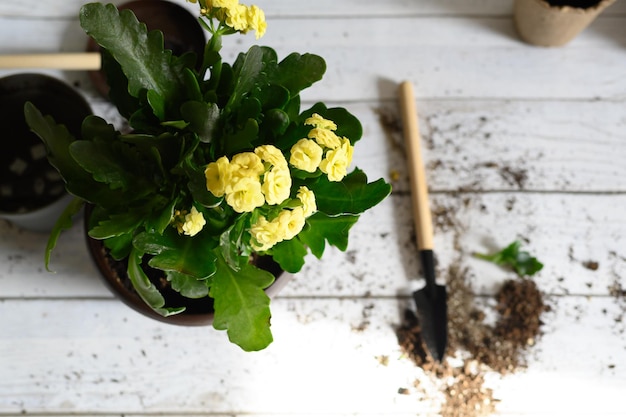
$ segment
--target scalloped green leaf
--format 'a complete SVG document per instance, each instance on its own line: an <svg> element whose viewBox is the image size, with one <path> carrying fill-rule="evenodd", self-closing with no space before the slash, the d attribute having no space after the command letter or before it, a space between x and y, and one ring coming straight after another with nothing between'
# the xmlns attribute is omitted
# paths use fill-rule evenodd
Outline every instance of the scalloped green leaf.
<svg viewBox="0 0 626 417"><path fill-rule="evenodd" d="M174 271L167 271L167 278L170 283L172 288L183 296L188 298L195 299L202 298L208 296L208 289L207 280L200 280L195 277L184 274Z"/></svg>
<svg viewBox="0 0 626 417"><path fill-rule="evenodd" d="M270 74L270 82L278 84L288 89L292 97L298 95L300 91L309 87L314 83L321 80L326 70L326 64L323 58L317 55L307 53L301 54L293 52L289 55L278 64L278 68Z"/></svg>
<svg viewBox="0 0 626 417"><path fill-rule="evenodd" d="M293 238L293 239L276 244L272 249L272 256L276 262L278 262L282 269L291 273L296 273L301 270L305 263L305 257L308 253L307 249L301 241L297 238Z"/></svg>
<svg viewBox="0 0 626 417"><path fill-rule="evenodd" d="M147 31L145 24L139 22L131 10L126 9L119 11L113 4L89 3L82 7L80 13L80 24L87 34L94 38L97 43L108 51L120 65L124 74L128 80L128 91L134 97L140 98L143 90L148 91L148 97L156 116L163 115L163 107L169 103L177 103L177 99L184 90L184 83L176 72L177 66L172 59L171 51L164 49L163 34L158 31Z"/></svg>
<svg viewBox="0 0 626 417"><path fill-rule="evenodd" d="M331 217L321 212L317 212L312 216L307 219L307 225L300 233L298 237L304 244L308 246L314 256L320 259L324 252L327 242L342 251L346 251L348 244L349 232L351 228L357 221L360 216L354 215L348 215Z"/></svg>
<svg viewBox="0 0 626 417"><path fill-rule="evenodd" d="M230 341L238 345L245 351L256 351L264 349L274 340L270 328L270 299L264 291L274 280L274 276L268 272L246 264L237 272L230 268L220 256L218 260L218 266L217 271L213 277L209 294L215 301L214 307L215 313L213 325L216 330L226 330Z"/></svg>
<svg viewBox="0 0 626 417"><path fill-rule="evenodd" d="M162 234L151 231L146 231L139 234L133 239L133 246L143 252L153 255L148 264L152 267L166 271L174 271L202 279L208 278L215 273L216 265L216 260L212 250L216 247L216 242L210 236L199 234L191 238L189 236L179 235L172 226Z"/></svg>
<svg viewBox="0 0 626 417"><path fill-rule="evenodd" d="M218 129L221 112L216 103L206 103L198 101L187 101L181 107L181 113L183 117L189 124L190 130L197 134L201 142L207 143L211 143Z"/></svg>
<svg viewBox="0 0 626 417"><path fill-rule="evenodd" d="M391 193L391 186L382 179L383 178L369 184L366 175L362 170L356 169L348 175L340 182L332 182L327 179L326 176L322 176L315 184L311 184L311 190L315 193L317 206L318 210L330 216L349 214L360 214L370 208L375 206Z"/></svg>

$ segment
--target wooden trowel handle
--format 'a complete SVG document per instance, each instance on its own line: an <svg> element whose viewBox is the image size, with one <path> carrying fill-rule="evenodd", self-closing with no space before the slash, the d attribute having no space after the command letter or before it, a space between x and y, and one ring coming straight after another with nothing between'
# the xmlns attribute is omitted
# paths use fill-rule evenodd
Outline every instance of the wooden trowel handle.
<svg viewBox="0 0 626 417"><path fill-rule="evenodd" d="M413 87L409 81L405 81L400 84L399 93L400 110L402 119L411 188L412 205L418 249L421 250L433 250L433 229L431 215L428 198L428 191L421 151L421 140L419 131L418 118Z"/></svg>
<svg viewBox="0 0 626 417"><path fill-rule="evenodd" d="M70 70L100 70L101 66L101 53L89 52L87 53L61 53L39 54L1 55L0 56L0 69L19 68L40 68Z"/></svg>

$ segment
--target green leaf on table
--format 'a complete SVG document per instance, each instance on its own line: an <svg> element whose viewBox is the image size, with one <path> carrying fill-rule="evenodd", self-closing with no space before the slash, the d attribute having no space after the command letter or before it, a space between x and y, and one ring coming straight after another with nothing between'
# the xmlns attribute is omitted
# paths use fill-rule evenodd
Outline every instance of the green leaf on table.
<svg viewBox="0 0 626 417"><path fill-rule="evenodd" d="M88 35L94 38L96 42L110 53L120 65L128 81L128 91L134 97L139 98L143 91L147 91L149 101L156 116L163 115L165 106L169 103L177 103L176 99L184 89L184 82L180 79L170 51L164 49L163 34L158 31L147 31L145 24L140 23L131 10L118 10L113 4L89 3L82 7L80 13L80 22L82 27ZM146 45L138 48L137 45Z"/></svg>
<svg viewBox="0 0 626 417"><path fill-rule="evenodd" d="M128 265L127 272L130 280L134 288L145 303L151 307L156 312L165 317L180 313L186 309L184 307L172 308L165 307L165 301L162 295L158 290L151 282L141 267L142 253L136 249L132 249L128 259Z"/></svg>
<svg viewBox="0 0 626 417"><path fill-rule="evenodd" d="M238 345L245 351L254 351L261 350L268 346L273 340L270 328L270 299L264 291L274 281L274 277L271 273L257 268L249 264L245 264L238 272L234 272L219 255L217 271L213 277L209 294L215 301L214 307L215 313L213 325L216 330L226 330L230 341Z"/></svg>
<svg viewBox="0 0 626 417"><path fill-rule="evenodd" d="M357 222L359 216L355 215L347 215L331 217L321 212L317 212L312 216L307 219L305 227L298 236L303 243L309 247L311 251L318 259L322 257L327 242L332 245L343 251L347 249L349 233L350 228Z"/></svg>
<svg viewBox="0 0 626 417"><path fill-rule="evenodd" d="M174 227L170 227L162 234L152 231L146 231L139 234L133 239L133 246L144 253L154 255L149 262L149 266L166 271L174 271L202 279L208 278L215 273L216 261L213 249L216 245L215 240L202 232L192 238L188 236L178 234Z"/></svg>
<svg viewBox="0 0 626 417"><path fill-rule="evenodd" d="M543 264L529 254L528 252L520 250L521 246L521 242L516 240L508 246L500 251L492 254L486 254L476 253L474 254L477 258L492 262L498 265L511 267L520 277L527 276L532 276L543 268Z"/></svg>
<svg viewBox="0 0 626 417"><path fill-rule="evenodd" d="M391 193L391 186L382 179L368 184L366 175L362 170L356 169L348 175L340 182L331 182L324 175L315 184L311 184L310 189L315 193L317 206L318 210L330 216L348 214L360 214L376 205Z"/></svg>

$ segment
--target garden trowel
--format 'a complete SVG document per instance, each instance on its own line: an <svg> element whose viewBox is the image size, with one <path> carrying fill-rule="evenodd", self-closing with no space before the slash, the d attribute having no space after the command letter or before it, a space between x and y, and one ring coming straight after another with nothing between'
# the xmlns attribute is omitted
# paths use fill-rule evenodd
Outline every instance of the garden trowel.
<svg viewBox="0 0 626 417"><path fill-rule="evenodd" d="M443 359L447 343L447 296L445 286L436 284L435 277L435 266L433 250L433 229L428 199L428 192L421 152L421 147L417 113L412 83L405 81L400 86L399 91L400 109L402 117L411 188L413 215L415 223L418 250L420 254L422 268L426 283L425 287L413 293L420 325L422 338L431 356L439 362Z"/></svg>

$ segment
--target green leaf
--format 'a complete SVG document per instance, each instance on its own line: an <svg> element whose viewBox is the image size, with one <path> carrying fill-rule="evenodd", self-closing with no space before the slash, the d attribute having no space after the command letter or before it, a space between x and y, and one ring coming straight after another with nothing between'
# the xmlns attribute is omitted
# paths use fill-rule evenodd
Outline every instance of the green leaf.
<svg viewBox="0 0 626 417"><path fill-rule="evenodd" d="M66 207L55 223L48 239L45 251L45 267L47 271L52 272L49 267L51 254L55 247L59 237L63 230L68 230L72 225L74 216L83 208L85 201L79 198L74 198Z"/></svg>
<svg viewBox="0 0 626 417"><path fill-rule="evenodd" d="M356 169L348 175L340 182L331 182L324 175L315 183L310 185L311 190L315 193L317 206L318 210L328 215L356 214L360 214L381 202L386 197L391 193L391 186L385 182L382 178L372 183L368 183L366 175L363 171Z"/></svg>
<svg viewBox="0 0 626 417"><path fill-rule="evenodd" d="M166 308L164 299L162 295L158 290L151 282L141 267L142 253L133 248L129 256L127 272L133 286L144 302L159 314L165 317L175 314L181 313L185 309L184 307L174 308Z"/></svg>
<svg viewBox="0 0 626 417"><path fill-rule="evenodd" d="M298 95L300 91L310 86L317 81L321 80L326 70L326 63L322 57L312 54L303 54L293 53L289 55L278 64L278 69L270 74L270 82L280 85L288 89L292 97Z"/></svg>
<svg viewBox="0 0 626 417"><path fill-rule="evenodd" d="M278 262L282 269L288 272L293 273L299 272L304 265L307 252L306 248L298 238L294 238L287 241L283 241L275 245L272 249L272 256L276 262Z"/></svg>
<svg viewBox="0 0 626 417"><path fill-rule="evenodd" d="M277 57L276 53L272 48L266 47L262 47L254 45L250 48L248 52L239 56L233 67L234 73L234 88L226 107L229 112L238 107L242 99L257 87L268 84L267 78L272 69L276 68Z"/></svg>
<svg viewBox="0 0 626 417"><path fill-rule="evenodd" d="M156 188L138 171L145 161L141 156L135 153L133 149L124 143L119 141L114 142L98 140L92 141L81 140L72 142L69 146L70 154L80 165L86 171L92 174L94 180L107 184L113 189L133 190L137 193L135 197L146 195Z"/></svg>
<svg viewBox="0 0 626 417"><path fill-rule="evenodd" d="M94 141L97 138L108 141L113 141L117 138L117 133L114 126L108 123L100 117L93 115L88 115L83 121L81 128L82 140Z"/></svg>
<svg viewBox="0 0 626 417"><path fill-rule="evenodd" d="M181 113L184 119L189 123L189 127L193 132L197 134L201 142L210 143L215 135L217 130L220 116L220 110L215 103L206 103L198 101L187 101L181 107Z"/></svg>
<svg viewBox="0 0 626 417"><path fill-rule="evenodd" d="M101 221L90 229L88 233L90 237L97 239L106 239L127 234L132 233L143 221L147 213L143 210L134 209L136 210L130 210L124 213L112 214L108 219Z"/></svg>
<svg viewBox="0 0 626 417"><path fill-rule="evenodd" d="M143 252L153 255L148 264L152 267L166 271L174 271L202 279L209 277L215 273L215 257L212 250L217 244L210 236L200 233L192 238L188 236L180 235L172 227L165 230L162 235L152 231L141 232L133 240L134 247Z"/></svg>
<svg viewBox="0 0 626 417"><path fill-rule="evenodd" d="M357 222L359 216L355 215L347 215L331 217L321 212L317 212L312 216L307 219L307 224L298 236L302 242L308 246L312 252L318 259L322 257L325 247L326 241L344 252L347 248L348 244L349 231L353 225Z"/></svg>
<svg viewBox="0 0 626 417"><path fill-rule="evenodd" d="M104 240L104 245L110 250L110 254L113 259L117 260L121 260L128 257L132 248L132 243L133 233L127 233Z"/></svg>
<svg viewBox="0 0 626 417"><path fill-rule="evenodd" d="M259 269L249 264L245 264L237 273L231 269L219 255L217 271L213 278L209 294L215 301L214 305L215 313L213 325L216 330L226 330L230 341L238 345L245 351L255 351L265 349L273 340L270 328L270 299L264 291L275 280L271 273Z"/></svg>
<svg viewBox="0 0 626 417"><path fill-rule="evenodd" d="M134 97L140 98L143 90L148 91L148 99L156 116L161 116L164 105L178 102L177 98L184 89L184 84L176 72L176 65L172 64L171 51L164 50L163 43L163 34L158 31L148 32L145 25L140 23L131 11L127 9L119 11L113 4L90 3L83 6L80 13L80 23L85 32L112 55L119 64L128 80L128 91Z"/></svg>
<svg viewBox="0 0 626 417"><path fill-rule="evenodd" d="M195 299L202 298L208 296L208 288L206 280L200 280L195 277L173 271L167 271L167 278L170 282L173 289L185 297Z"/></svg>
<svg viewBox="0 0 626 417"><path fill-rule="evenodd" d="M515 241L510 245L498 252L491 254L484 254L476 253L474 254L477 258L492 262L498 265L511 267L520 277L527 276L532 276L543 268L543 264L529 254L528 252L520 250L521 246L521 242Z"/></svg>
<svg viewBox="0 0 626 417"><path fill-rule="evenodd" d="M48 152L48 160L59 172L65 180L67 184L67 189L72 192L86 188L85 184L93 183L91 176L74 160L69 151L69 145L76 140L65 126L56 123L52 117L43 115L32 103L27 102L24 108L26 120L31 130L40 137L45 144Z"/></svg>
<svg viewBox="0 0 626 417"><path fill-rule="evenodd" d="M252 142L258 137L259 127L257 121L253 119L248 119L240 130L224 137L224 147L223 152L228 155L235 154L244 151L253 147Z"/></svg>

